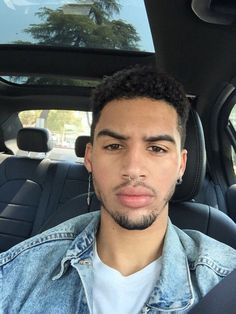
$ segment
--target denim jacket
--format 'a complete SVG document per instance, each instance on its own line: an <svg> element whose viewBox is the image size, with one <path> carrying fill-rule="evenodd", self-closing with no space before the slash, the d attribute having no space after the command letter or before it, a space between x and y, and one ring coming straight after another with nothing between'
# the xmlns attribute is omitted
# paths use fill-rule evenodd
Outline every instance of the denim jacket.
<svg viewBox="0 0 236 314"><path fill-rule="evenodd" d="M87 314L92 313L93 283L93 268L92 261L95 238L100 219L99 211L73 218L41 234L27 240L17 245L6 252L0 254L0 314L34 314L38 313L55 314ZM236 268L236 251L229 247L210 238L199 232L187 230L183 231L176 227L169 221L164 243L162 258L162 268L160 276L152 293L139 313L185 313L214 286L224 277Z"/></svg>

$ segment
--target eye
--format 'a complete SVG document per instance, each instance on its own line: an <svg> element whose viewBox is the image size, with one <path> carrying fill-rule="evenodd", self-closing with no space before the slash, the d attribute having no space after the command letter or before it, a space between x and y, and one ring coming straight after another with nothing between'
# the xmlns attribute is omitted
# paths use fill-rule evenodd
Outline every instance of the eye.
<svg viewBox="0 0 236 314"><path fill-rule="evenodd" d="M150 146L146 149L149 151L156 153L166 153L167 151L167 149L161 148L163 147L152 145L154 146Z"/></svg>
<svg viewBox="0 0 236 314"><path fill-rule="evenodd" d="M110 144L106 146L105 145L104 149L110 151L114 151L123 149L121 148L123 147L119 144Z"/></svg>

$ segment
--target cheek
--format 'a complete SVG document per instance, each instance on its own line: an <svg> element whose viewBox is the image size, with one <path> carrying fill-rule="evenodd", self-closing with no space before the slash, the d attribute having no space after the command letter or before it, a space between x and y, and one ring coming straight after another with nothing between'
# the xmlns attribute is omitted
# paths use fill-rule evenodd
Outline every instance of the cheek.
<svg viewBox="0 0 236 314"><path fill-rule="evenodd" d="M107 174L111 175L117 171L120 166L120 160L121 162L122 158L114 158L114 156L104 153L103 149L100 147L95 146L93 151L91 161L92 159L92 166L93 172L98 174L101 175Z"/></svg>
<svg viewBox="0 0 236 314"><path fill-rule="evenodd" d="M163 191L171 189L174 187L179 176L179 169L180 165L179 161L175 158L163 161L160 161L155 164L152 165L150 174L151 182L156 186L159 191Z"/></svg>
<svg viewBox="0 0 236 314"><path fill-rule="evenodd" d="M113 180L114 182L114 177L117 177L116 173L117 167L109 161L105 160L105 158L96 158L95 155L92 164L92 170L93 174L94 182L96 186L99 190L106 190L109 189L112 185Z"/></svg>
<svg viewBox="0 0 236 314"><path fill-rule="evenodd" d="M169 177L167 176L173 177L179 171L180 163L179 159L175 156L172 157L158 160L154 163L153 162L151 166L150 164L151 171L154 175L158 173L160 175L163 177Z"/></svg>
<svg viewBox="0 0 236 314"><path fill-rule="evenodd" d="M98 154L94 153L92 157L92 165L93 173L99 174L102 175L102 174L108 172L106 171L111 171L111 168L109 159L103 157Z"/></svg>

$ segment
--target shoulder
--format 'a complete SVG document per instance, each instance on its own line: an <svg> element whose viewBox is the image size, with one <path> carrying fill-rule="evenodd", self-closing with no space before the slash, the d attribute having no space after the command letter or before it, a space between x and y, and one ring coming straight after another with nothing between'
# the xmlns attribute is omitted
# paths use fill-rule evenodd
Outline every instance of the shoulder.
<svg viewBox="0 0 236 314"><path fill-rule="evenodd" d="M236 269L236 250L231 247L212 238L198 231L194 230L180 230L179 228L175 227L177 233L186 253L191 269L195 269L200 265L209 267L220 276L225 276L230 273L234 269Z"/></svg>
<svg viewBox="0 0 236 314"><path fill-rule="evenodd" d="M81 232L93 221L97 221L99 216L99 212L93 212L73 218L64 222L59 225L48 230L40 234L26 240L18 244L7 251L0 254L0 267L6 264L24 253L24 255L35 254L35 249L37 252L37 256L39 252L43 255L42 256L51 252L58 248L59 248L58 254L64 252Z"/></svg>

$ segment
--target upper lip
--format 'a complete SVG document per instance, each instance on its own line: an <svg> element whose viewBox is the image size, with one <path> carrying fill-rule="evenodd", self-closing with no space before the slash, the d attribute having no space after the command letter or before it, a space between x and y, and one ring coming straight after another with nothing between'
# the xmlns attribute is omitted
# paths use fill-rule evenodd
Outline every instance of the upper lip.
<svg viewBox="0 0 236 314"><path fill-rule="evenodd" d="M136 196L154 196L153 191L152 193L149 189L142 187L122 187L124 188L120 188L118 192L115 194L119 195Z"/></svg>

